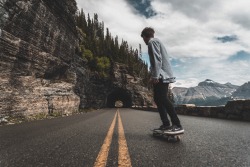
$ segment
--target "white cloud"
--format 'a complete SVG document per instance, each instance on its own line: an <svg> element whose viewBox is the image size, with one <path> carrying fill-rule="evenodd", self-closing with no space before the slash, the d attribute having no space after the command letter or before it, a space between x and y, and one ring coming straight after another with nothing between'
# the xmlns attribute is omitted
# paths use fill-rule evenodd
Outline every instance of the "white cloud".
<svg viewBox="0 0 250 167"><path fill-rule="evenodd" d="M108 27L113 36L118 35L120 41L124 38L133 48L137 48L141 42L143 52L147 54L147 48L140 36L141 31L144 27L149 26L153 27L156 32L156 36L164 42L172 58L185 61L175 65L174 71L178 80L176 85L188 86L192 86L208 78L221 83L231 82L234 84L241 85L250 80L250 75L246 72L249 68L249 62L227 62L227 58L242 50L250 53L250 12L249 8L250 4L250 0L202 0L204 1L196 0L185 1L183 0L155 0L151 2L152 8L159 14L147 19L135 12L133 8L124 0L106 0L84 1L77 0L79 8L83 8L85 13L89 13L92 17L94 12L99 15L99 20L104 21L106 27ZM237 37L237 41L223 43L216 39L218 37L229 36L233 35Z"/></svg>
<svg viewBox="0 0 250 167"><path fill-rule="evenodd" d="M123 0L115 0L117 1L109 0L103 0L87 1L83 1L77 0L79 10L82 7L85 13L89 13L93 18L94 13L97 13L99 17L99 20L104 21L105 28L109 28L109 30L114 38L117 34L121 43L121 39L127 40L129 44L135 48L138 48L140 43L142 42L140 35L141 30L144 26L144 22L146 21L139 16L132 13L133 9Z"/></svg>
<svg viewBox="0 0 250 167"><path fill-rule="evenodd" d="M196 78L189 78L184 80L182 79L178 79L177 82L176 82L172 84L171 85L172 89L174 87L193 87L194 85L198 85L198 84L200 81Z"/></svg>

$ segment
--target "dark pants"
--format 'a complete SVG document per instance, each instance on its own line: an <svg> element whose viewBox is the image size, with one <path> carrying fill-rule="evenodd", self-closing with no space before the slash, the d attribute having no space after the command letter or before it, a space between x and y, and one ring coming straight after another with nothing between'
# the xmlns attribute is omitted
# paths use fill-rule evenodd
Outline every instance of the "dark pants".
<svg viewBox="0 0 250 167"><path fill-rule="evenodd" d="M169 85L168 83L164 83L160 82L158 83L153 85L154 91L154 100L157 106L159 114L160 114L161 119L163 123L163 125L169 126L170 124L167 114L169 115L172 123L172 125L182 126L180 125L180 121L176 113L173 103L169 100L168 95L168 91Z"/></svg>

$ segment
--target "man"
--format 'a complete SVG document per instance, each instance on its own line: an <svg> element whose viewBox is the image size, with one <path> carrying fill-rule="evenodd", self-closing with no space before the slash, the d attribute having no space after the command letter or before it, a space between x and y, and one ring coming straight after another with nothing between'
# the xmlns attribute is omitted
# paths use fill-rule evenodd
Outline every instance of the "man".
<svg viewBox="0 0 250 167"><path fill-rule="evenodd" d="M185 132L181 125L180 121L177 115L173 104L169 99L167 95L168 94L169 84L175 82L175 78L172 71L170 62L168 54L164 46L160 40L156 38L154 38L154 29L149 27L145 27L141 33L141 36L148 47L148 52L150 60L151 67L151 77L150 81L153 85L154 95L154 100L155 102L163 124L158 128L153 130L156 130L165 131L165 133L172 134L177 134ZM167 114L170 116L171 120L172 126L170 124Z"/></svg>

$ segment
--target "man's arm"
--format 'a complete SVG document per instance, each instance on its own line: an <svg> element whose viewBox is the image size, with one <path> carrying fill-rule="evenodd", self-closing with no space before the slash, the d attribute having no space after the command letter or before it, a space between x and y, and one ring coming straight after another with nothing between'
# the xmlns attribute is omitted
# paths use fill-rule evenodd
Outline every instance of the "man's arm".
<svg viewBox="0 0 250 167"><path fill-rule="evenodd" d="M148 46L150 57L151 67L151 71L152 79L159 79L160 75L160 70L162 66L162 59L160 49L160 44L157 42L153 41L149 43Z"/></svg>

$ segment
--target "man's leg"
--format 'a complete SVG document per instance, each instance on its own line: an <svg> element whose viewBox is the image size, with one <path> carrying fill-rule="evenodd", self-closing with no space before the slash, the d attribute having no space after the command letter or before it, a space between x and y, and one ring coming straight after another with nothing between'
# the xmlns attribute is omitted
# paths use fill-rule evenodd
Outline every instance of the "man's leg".
<svg viewBox="0 0 250 167"><path fill-rule="evenodd" d="M184 130L181 125L180 122L180 121L177 115L173 104L169 99L167 95L168 93L168 88L169 84L165 83L160 83L159 86L161 91L159 91L162 101L164 105L165 110L169 115L171 119L172 125L171 129L167 129L165 132L165 133L174 135L175 134L179 134L184 132Z"/></svg>
<svg viewBox="0 0 250 167"><path fill-rule="evenodd" d="M166 108L163 100L162 93L163 90L162 89L161 83L156 83L158 84L154 84L154 100L157 106L158 111L160 115L160 117L164 126L170 126L170 124L167 114Z"/></svg>
<svg viewBox="0 0 250 167"><path fill-rule="evenodd" d="M175 110L174 104L171 101L168 96L169 86L169 84L166 84L166 86L164 86L166 90L165 93L166 91L164 99L165 103L164 103L167 110L167 112L169 115L171 119L172 125L181 126L180 121Z"/></svg>

